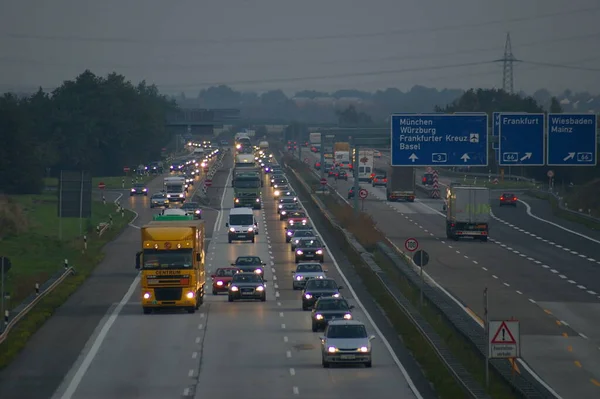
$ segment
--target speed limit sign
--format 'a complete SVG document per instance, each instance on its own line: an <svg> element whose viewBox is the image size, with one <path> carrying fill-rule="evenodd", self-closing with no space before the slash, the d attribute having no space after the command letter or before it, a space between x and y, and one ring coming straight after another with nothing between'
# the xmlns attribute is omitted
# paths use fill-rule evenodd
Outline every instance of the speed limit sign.
<svg viewBox="0 0 600 399"><path fill-rule="evenodd" d="M409 238L405 241L404 245L406 250L412 252L416 251L419 247L418 241L414 238Z"/></svg>

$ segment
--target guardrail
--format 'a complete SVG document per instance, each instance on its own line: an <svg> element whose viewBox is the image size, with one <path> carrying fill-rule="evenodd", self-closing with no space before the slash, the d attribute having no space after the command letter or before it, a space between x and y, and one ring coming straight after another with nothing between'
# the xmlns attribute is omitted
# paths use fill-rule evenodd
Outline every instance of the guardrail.
<svg viewBox="0 0 600 399"><path fill-rule="evenodd" d="M549 190L547 191L539 189L531 189L530 191L543 195L547 195L552 197L556 200L558 208L561 210L582 218L596 223L600 223L600 218L592 215L588 213L587 214L581 211L577 211L572 209L569 209L565 201L563 196L562 198L558 193L553 192Z"/></svg>
<svg viewBox="0 0 600 399"><path fill-rule="evenodd" d="M337 223L320 199L312 193L311 198L325 217L333 227L341 231L350 245L373 271L402 310L414 323L458 382L471 397L485 397L485 391L481 386L452 354L434 330L397 288L393 287L382 270L372 259L372 255L362 247L352 235ZM387 243L378 242L378 248L399 271L409 279L414 286L423 288L423 296L440 311L454 327L458 331L485 357L486 337L482 328L456 304L437 288L423 282L412 260L388 240ZM489 361L494 370L523 397L529 399L556 398L544 388L540 383L521 374L515 373L512 365L506 360L497 359ZM311 193L311 189L295 171L290 168L297 180Z"/></svg>
<svg viewBox="0 0 600 399"><path fill-rule="evenodd" d="M34 292L29 296L18 306L11 310L5 310L3 317L3 322L0 328L0 344L6 340L10 332L27 313L48 294L61 284L69 276L75 274L75 270L69 263L67 259L64 260L64 269L54 275L43 284L40 286L37 282L34 287Z"/></svg>
<svg viewBox="0 0 600 399"><path fill-rule="evenodd" d="M389 279L386 274L374 261L371 254L355 239L353 235L342 227L330 213L320 199L314 194L312 194L312 189L292 168L288 168L294 175L299 183L310 193L312 201L314 202L333 228L339 230L345 237L351 247L371 269L400 308L428 342L438 357L444 364L468 396L468 397L478 399L487 399L491 397L485 392L485 390L459 362L447 347L444 341L427 321L423 318L406 297L395 287L389 283Z"/></svg>

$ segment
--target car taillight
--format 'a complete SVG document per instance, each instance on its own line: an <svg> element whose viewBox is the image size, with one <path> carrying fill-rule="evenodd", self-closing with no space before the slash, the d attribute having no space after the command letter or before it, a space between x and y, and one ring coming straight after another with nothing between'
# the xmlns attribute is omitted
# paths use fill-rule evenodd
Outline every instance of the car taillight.
<svg viewBox="0 0 600 399"><path fill-rule="evenodd" d="M501 195L500 200L504 200L504 196L502 196Z"/></svg>
<svg viewBox="0 0 600 399"><path fill-rule="evenodd" d="M517 199L517 197L513 197L513 201L516 201Z"/></svg>
<svg viewBox="0 0 600 399"><path fill-rule="evenodd" d="M384 179L384 183L387 183L387 179Z"/></svg>
<svg viewBox="0 0 600 399"><path fill-rule="evenodd" d="M426 178L422 178L422 182L426 182Z"/></svg>

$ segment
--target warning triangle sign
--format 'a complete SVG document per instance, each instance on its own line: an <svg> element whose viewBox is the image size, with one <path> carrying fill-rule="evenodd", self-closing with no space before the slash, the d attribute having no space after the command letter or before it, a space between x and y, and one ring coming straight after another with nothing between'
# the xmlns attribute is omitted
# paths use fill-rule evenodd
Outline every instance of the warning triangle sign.
<svg viewBox="0 0 600 399"><path fill-rule="evenodd" d="M503 321L494 336L491 342L493 344L516 344L516 341L513 336L510 330L504 321Z"/></svg>

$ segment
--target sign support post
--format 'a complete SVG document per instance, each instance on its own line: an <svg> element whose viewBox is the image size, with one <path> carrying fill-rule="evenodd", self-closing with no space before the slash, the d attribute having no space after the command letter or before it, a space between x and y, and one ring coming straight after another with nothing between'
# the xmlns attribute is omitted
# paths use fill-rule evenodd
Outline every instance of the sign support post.
<svg viewBox="0 0 600 399"><path fill-rule="evenodd" d="M488 304L488 288L486 287L483 292L484 312L484 324L485 324L484 328L486 338L489 334L489 327ZM489 340L486 339L485 367L485 382L486 390L489 390L489 344L490 346Z"/></svg>
<svg viewBox="0 0 600 399"><path fill-rule="evenodd" d="M358 161L359 147L356 143L356 140L351 138L353 143L354 151L355 155L352 160L353 170L352 174L354 178L354 194L353 198L354 206L354 214L355 218L358 218L359 212L359 197L358 195L360 188L358 177L359 159Z"/></svg>
<svg viewBox="0 0 600 399"><path fill-rule="evenodd" d="M0 268L1 272L0 281L1 281L0 288L1 299L0 300L0 306L2 318L4 318L5 300L5 270L4 272L5 266L5 258L1 256L1 261Z"/></svg>

